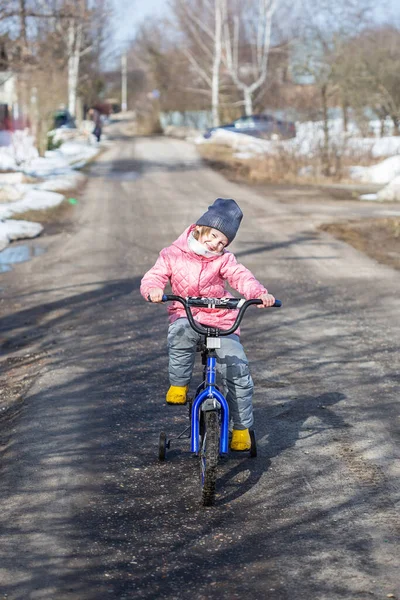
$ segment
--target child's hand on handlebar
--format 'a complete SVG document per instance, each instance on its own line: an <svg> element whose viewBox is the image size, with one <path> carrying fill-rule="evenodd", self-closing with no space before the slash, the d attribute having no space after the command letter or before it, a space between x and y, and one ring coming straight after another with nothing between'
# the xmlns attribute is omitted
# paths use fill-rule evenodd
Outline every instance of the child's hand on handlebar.
<svg viewBox="0 0 400 600"><path fill-rule="evenodd" d="M153 302L154 303L158 303L162 302L163 292L164 294L163 289L159 288L151 288L149 291L148 297L149 301Z"/></svg>
<svg viewBox="0 0 400 600"><path fill-rule="evenodd" d="M264 308L273 306L275 302L275 297L271 294L266 294L260 295L259 299L264 303L257 305L257 308Z"/></svg>

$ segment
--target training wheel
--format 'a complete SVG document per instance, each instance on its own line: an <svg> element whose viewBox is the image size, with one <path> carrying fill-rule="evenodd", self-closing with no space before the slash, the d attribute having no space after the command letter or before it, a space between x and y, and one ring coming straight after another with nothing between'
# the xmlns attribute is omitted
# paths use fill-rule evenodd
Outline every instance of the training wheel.
<svg viewBox="0 0 400 600"><path fill-rule="evenodd" d="M256 439L254 430L250 430L251 445L250 450L250 457L253 458L257 456L257 450Z"/></svg>
<svg viewBox="0 0 400 600"><path fill-rule="evenodd" d="M167 437L165 433L166 432L161 432L159 438L159 459L160 461L164 461L166 457L167 443Z"/></svg>

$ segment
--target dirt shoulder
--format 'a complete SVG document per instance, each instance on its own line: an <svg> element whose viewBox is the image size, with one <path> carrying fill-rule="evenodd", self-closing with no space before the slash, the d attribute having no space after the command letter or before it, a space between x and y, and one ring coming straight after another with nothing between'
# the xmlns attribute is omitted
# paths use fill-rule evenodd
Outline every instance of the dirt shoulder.
<svg viewBox="0 0 400 600"><path fill-rule="evenodd" d="M400 217L389 217L380 219L367 219L322 225L320 229L351 245L382 264L384 264L396 269L400 270Z"/></svg>
<svg viewBox="0 0 400 600"><path fill-rule="evenodd" d="M1 432L2 423L10 423L22 406L23 400L38 375L48 362L49 358L47 352L35 344L40 335L41 322L37 322L37 327L32 327L32 323L21 309L22 305L18 299L15 303L3 297L0 304L0 446L0 450L5 443L5 439ZM15 219L25 219L44 224L44 230L40 237L40 245L46 239L45 245L50 245L56 240L57 236L73 232L77 226L75 218L78 210L66 200L61 205L46 210L29 212L14 216ZM33 247L38 243L36 239L15 241L15 245L29 245ZM13 330L14 334L10 335L9 328L2 323L7 321L10 315L14 315ZM12 264L12 270L8 277L18 277L17 272Z"/></svg>

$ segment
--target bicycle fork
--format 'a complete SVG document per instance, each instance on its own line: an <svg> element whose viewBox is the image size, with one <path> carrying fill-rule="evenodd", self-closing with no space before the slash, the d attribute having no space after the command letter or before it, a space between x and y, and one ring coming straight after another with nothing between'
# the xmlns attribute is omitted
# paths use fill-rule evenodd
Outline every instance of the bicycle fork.
<svg viewBox="0 0 400 600"><path fill-rule="evenodd" d="M227 402L225 398L216 387L216 355L209 355L207 359L205 389L198 394L195 399L192 406L191 423L191 452L198 453L200 449L199 436L200 410L221 410L220 442L220 454L228 454L229 432L229 410Z"/></svg>

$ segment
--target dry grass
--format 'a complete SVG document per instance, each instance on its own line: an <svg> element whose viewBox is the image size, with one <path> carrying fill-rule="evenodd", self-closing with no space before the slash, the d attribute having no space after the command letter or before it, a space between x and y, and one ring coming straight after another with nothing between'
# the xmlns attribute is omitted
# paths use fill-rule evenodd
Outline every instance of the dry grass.
<svg viewBox="0 0 400 600"><path fill-rule="evenodd" d="M347 243L381 263L400 270L400 218L396 217L388 217L390 218L372 219L365 219L357 221L351 221L343 223L337 223L322 225L319 230L325 231L333 235L337 238Z"/></svg>
<svg viewBox="0 0 400 600"><path fill-rule="evenodd" d="M72 216L75 206L70 204L66 199L61 204L44 210L29 210L23 213L15 214L12 217L13 220L23 220L41 223L42 224L49 224L55 222L61 222L69 220Z"/></svg>
<svg viewBox="0 0 400 600"><path fill-rule="evenodd" d="M374 158L369 154L338 154L330 157L331 165L329 175L325 175L321 155L316 155L312 157L305 157L293 151L289 151L281 147L275 155L256 156L248 159L242 159L235 156L236 151L230 147L214 143L198 145L198 151L207 164L220 172L230 180L256 184L295 184L324 185L332 183L355 183L348 176L348 168L353 165L370 166L383 160Z"/></svg>
<svg viewBox="0 0 400 600"><path fill-rule="evenodd" d="M246 159L241 159L235 156L236 151L229 147L216 144L206 144L198 146L199 153L207 164L220 172L229 179L235 181L239 181L256 184L265 183L275 184L278 183L305 183L316 182L314 178L299 176L299 171L303 168L310 165L302 159L297 158L287 153L281 153L277 155L268 155Z"/></svg>

